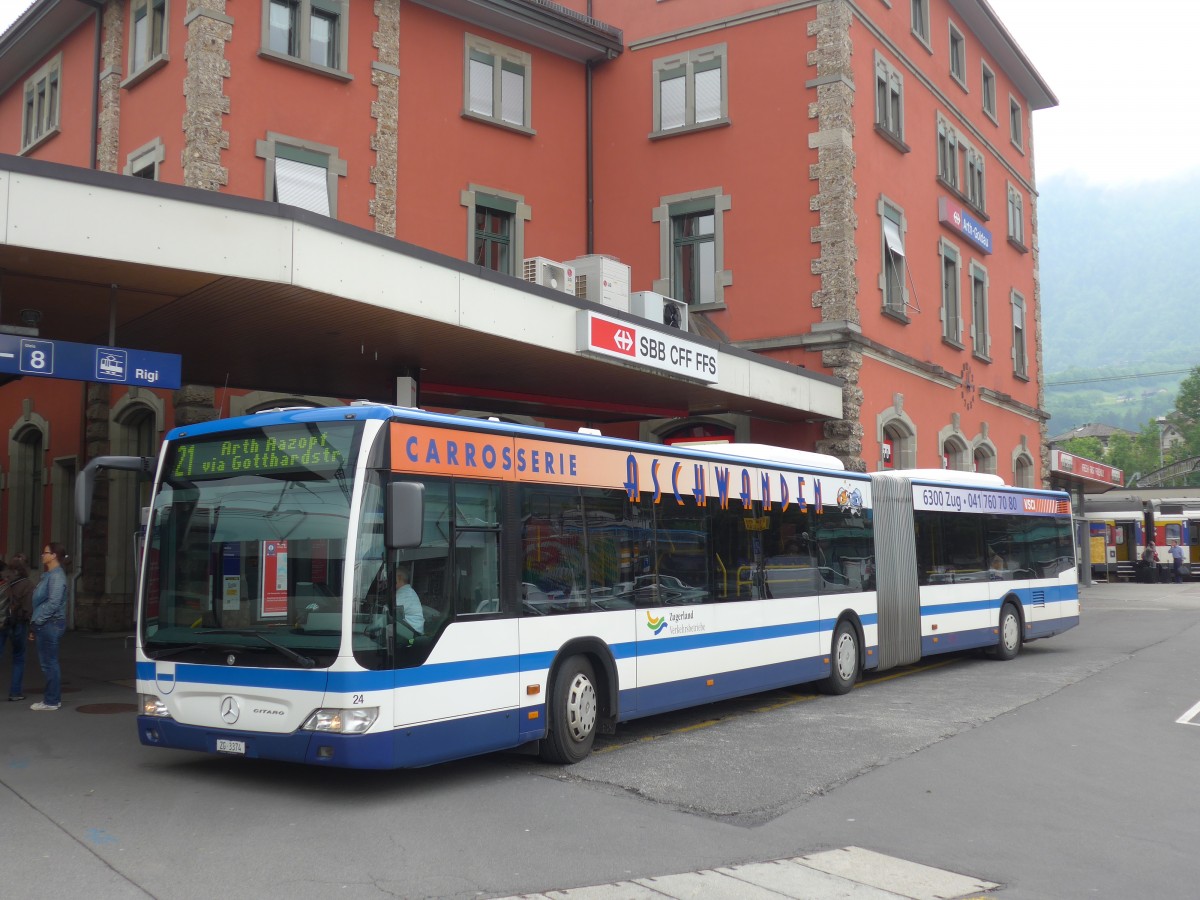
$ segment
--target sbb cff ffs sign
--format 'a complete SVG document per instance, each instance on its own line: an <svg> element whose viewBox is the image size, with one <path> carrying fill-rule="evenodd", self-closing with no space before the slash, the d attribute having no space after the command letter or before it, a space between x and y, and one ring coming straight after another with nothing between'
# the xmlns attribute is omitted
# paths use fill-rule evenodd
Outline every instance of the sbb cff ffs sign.
<svg viewBox="0 0 1200 900"><path fill-rule="evenodd" d="M713 384L719 381L718 351L703 344L650 328L645 328L583 309L579 314L578 348L580 352L610 357L705 383Z"/></svg>

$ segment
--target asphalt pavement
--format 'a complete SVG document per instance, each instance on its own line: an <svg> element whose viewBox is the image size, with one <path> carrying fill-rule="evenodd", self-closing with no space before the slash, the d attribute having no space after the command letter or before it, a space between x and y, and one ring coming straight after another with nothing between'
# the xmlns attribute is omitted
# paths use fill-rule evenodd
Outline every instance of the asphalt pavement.
<svg viewBox="0 0 1200 900"><path fill-rule="evenodd" d="M133 807L146 801L138 793L140 753L155 753L139 746L135 731L134 641L128 633L93 633L68 631L62 641L63 705L57 712L35 712L29 706L40 698L43 681L32 644L28 649L23 703L0 702L0 833L6 861L0 896L86 896L109 898L163 896L150 879L131 881L108 858L120 842L111 832L120 829ZM872 865L839 871L836 863L864 852L848 845L836 852L784 859L765 859L737 867L673 874L545 894L552 897L715 896L755 896L861 897L977 896L995 887L970 872L949 873L930 869L917 875L964 886L964 893L950 893L943 882L935 895L900 887L915 877L905 861L880 856ZM1180 584L1099 583L1081 588L1085 623L1090 602L1153 606L1156 602L1200 608L1200 582ZM802 892L791 894L779 888L780 873L807 878ZM7 652L0 664L0 698L6 696L11 664ZM189 802L182 788L178 796L155 796L154 803L175 807ZM879 879L879 871L897 873L893 882ZM828 893L814 893L817 882L828 884ZM130 808L110 806L117 801Z"/></svg>

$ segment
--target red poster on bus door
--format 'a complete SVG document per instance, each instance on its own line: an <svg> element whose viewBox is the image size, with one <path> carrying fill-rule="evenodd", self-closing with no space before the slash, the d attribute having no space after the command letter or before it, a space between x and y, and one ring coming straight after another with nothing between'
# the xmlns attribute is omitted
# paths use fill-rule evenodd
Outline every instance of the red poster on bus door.
<svg viewBox="0 0 1200 900"><path fill-rule="evenodd" d="M262 545L263 553L261 603L260 617L286 616L288 609L287 541L264 541Z"/></svg>

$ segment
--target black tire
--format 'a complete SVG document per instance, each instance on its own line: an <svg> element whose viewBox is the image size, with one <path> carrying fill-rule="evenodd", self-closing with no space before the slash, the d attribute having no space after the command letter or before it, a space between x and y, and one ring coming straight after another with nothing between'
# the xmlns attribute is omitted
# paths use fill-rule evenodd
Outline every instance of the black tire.
<svg viewBox="0 0 1200 900"><path fill-rule="evenodd" d="M1015 658L1020 651L1022 642L1021 619L1016 607L1010 602L1005 602L1000 611L997 642L992 654L996 659L1008 661Z"/></svg>
<svg viewBox="0 0 1200 900"><path fill-rule="evenodd" d="M544 761L565 765L575 764L590 755L596 734L598 697L593 667L588 659L582 656L575 656L566 660L561 667L553 684L547 709L547 734L541 743L540 756Z"/></svg>
<svg viewBox="0 0 1200 900"><path fill-rule="evenodd" d="M830 663L832 668L828 677L817 684L822 693L833 695L841 695L849 692L858 680L860 674L861 658L857 629L848 621L840 620L832 635Z"/></svg>

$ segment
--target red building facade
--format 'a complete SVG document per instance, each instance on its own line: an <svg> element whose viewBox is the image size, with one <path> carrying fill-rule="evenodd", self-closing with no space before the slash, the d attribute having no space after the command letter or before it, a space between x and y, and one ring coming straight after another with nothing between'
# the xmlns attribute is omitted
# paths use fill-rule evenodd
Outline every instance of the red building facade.
<svg viewBox="0 0 1200 900"><path fill-rule="evenodd" d="M835 453L851 468L943 467L994 472L1015 484L1040 485L1050 468L1043 456L1036 209L1030 113L1057 101L984 0L696 0L676 2L501 0L265 0L236 4L220 0L38 0L0 39L0 153L295 206L450 257L520 276L526 257L562 261L603 253L628 266L631 291L651 291L686 305L689 333L843 382L840 414L780 421L730 410L681 416L630 415L605 427L611 433L661 440L727 436ZM7 553L74 532L68 490L78 466L105 453L152 453L165 430L181 422L289 402L333 402L283 385L188 383L180 392L25 379L0 387L0 420L10 427L0 511ZM117 628L130 614L134 529L146 487L117 476L84 540L79 625ZM0 326L14 326L45 284L0 273ZM494 408L506 385L502 373L468 397L449 409ZM581 424L566 404L538 421ZM136 317L138 297L121 296L122 317ZM103 283L104 268L66 281Z"/></svg>

